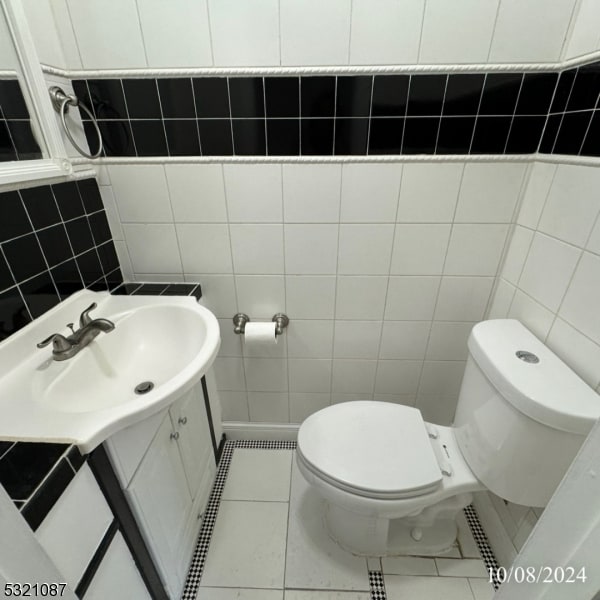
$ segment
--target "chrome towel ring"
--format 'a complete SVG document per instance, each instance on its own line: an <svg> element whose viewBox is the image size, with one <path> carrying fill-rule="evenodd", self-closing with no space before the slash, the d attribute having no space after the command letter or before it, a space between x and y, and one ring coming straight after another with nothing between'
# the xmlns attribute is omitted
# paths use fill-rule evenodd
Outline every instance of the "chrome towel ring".
<svg viewBox="0 0 600 600"><path fill-rule="evenodd" d="M71 143L80 154L88 158L97 158L102 153L103 147L103 143L101 133L99 127L95 118L88 107L84 104L74 95L66 94L59 86L54 86L48 89L54 110L60 114L62 124L66 134ZM95 128L98 138L99 145L97 151L93 154L88 153L77 144L68 127L66 121L66 116L70 106L79 107L89 116Z"/></svg>

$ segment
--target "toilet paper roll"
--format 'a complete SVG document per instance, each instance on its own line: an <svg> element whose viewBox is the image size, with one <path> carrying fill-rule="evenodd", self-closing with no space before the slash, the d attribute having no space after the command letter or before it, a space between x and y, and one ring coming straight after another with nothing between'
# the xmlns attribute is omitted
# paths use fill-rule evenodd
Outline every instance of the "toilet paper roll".
<svg viewBox="0 0 600 600"><path fill-rule="evenodd" d="M276 326L276 322L248 322L245 326L244 340L246 344L253 345L272 345L277 343L277 337L275 332Z"/></svg>

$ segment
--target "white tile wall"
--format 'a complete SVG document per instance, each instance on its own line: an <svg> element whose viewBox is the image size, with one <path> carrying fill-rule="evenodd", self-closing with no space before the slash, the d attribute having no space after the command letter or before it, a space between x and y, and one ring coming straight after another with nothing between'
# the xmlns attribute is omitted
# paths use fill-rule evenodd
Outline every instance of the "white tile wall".
<svg viewBox="0 0 600 600"><path fill-rule="evenodd" d="M571 30L564 56L567 59L587 54L596 51L600 48L600 33L596 24L600 21L600 4L595 0L581 0L578 7L578 11Z"/></svg>

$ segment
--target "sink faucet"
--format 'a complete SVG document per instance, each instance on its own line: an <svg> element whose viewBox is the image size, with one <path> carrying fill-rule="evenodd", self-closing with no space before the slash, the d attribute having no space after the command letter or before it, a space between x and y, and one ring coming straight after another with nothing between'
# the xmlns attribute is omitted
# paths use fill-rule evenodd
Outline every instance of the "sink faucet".
<svg viewBox="0 0 600 600"><path fill-rule="evenodd" d="M98 306L94 301L86 310L81 313L79 321L79 329L73 330L73 322L66 325L71 329L72 334L66 337L60 334L53 334L41 342L37 344L37 348L43 348L52 343L53 347L52 355L54 360L59 361L65 360L74 356L87 345L101 332L108 333L116 327L113 322L107 319L102 318L94 319L90 318L90 312Z"/></svg>

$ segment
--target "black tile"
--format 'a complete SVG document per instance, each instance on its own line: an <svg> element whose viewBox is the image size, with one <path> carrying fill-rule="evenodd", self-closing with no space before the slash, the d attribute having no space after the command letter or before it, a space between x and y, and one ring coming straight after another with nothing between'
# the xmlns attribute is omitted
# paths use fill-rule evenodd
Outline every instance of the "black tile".
<svg viewBox="0 0 600 600"><path fill-rule="evenodd" d="M525 73L516 109L516 114L521 115L547 115L550 105L558 79L558 73Z"/></svg>
<svg viewBox="0 0 600 600"><path fill-rule="evenodd" d="M527 154L536 152L540 143L542 134L546 120L546 116L515 116L511 128L506 149L506 153L516 154Z"/></svg>
<svg viewBox="0 0 600 600"><path fill-rule="evenodd" d="M91 215L88 219L94 241L97 246L111 239L111 233L106 214L104 210L101 210Z"/></svg>
<svg viewBox="0 0 600 600"><path fill-rule="evenodd" d="M592 156L600 156L600 111L596 110L592 119L584 143L581 150L581 155Z"/></svg>
<svg viewBox="0 0 600 600"><path fill-rule="evenodd" d="M109 289L113 289L120 285L123 281L123 276L119 267L106 275L106 279ZM104 264L103 267L104 269Z"/></svg>
<svg viewBox="0 0 600 600"><path fill-rule="evenodd" d="M595 64L581 67L578 70L567 105L567 111L586 110L595 108L597 103L600 90L600 67L596 62Z"/></svg>
<svg viewBox="0 0 600 600"><path fill-rule="evenodd" d="M442 117L436 151L436 154L468 154L475 125L476 117Z"/></svg>
<svg viewBox="0 0 600 600"><path fill-rule="evenodd" d="M0 462L0 482L4 487L11 498L17 500L24 500L30 497L31 495L52 469L66 449L66 445L60 444L31 443L19 442L13 446Z"/></svg>
<svg viewBox="0 0 600 600"><path fill-rule="evenodd" d="M19 282L38 274L47 269L45 261L42 252L35 234L29 234L3 244L4 253L15 278Z"/></svg>
<svg viewBox="0 0 600 600"><path fill-rule="evenodd" d="M77 183L79 191L86 213L89 214L96 212L104 208L97 181L93 178L88 178L78 181Z"/></svg>
<svg viewBox="0 0 600 600"><path fill-rule="evenodd" d="M327 76L317 76L313 77L301 77L301 117L333 117L335 113L335 93L336 81L335 77Z"/></svg>
<svg viewBox="0 0 600 600"><path fill-rule="evenodd" d="M504 151L512 119L512 117L483 117L479 116L477 120L472 144L470 154L482 154L495 153L502 154Z"/></svg>
<svg viewBox="0 0 600 600"><path fill-rule="evenodd" d="M49 272L45 272L19 285L19 287L31 314L35 319L58 304L60 300Z"/></svg>
<svg viewBox="0 0 600 600"><path fill-rule="evenodd" d="M336 106L336 117L369 117L370 111L373 76L338 76L337 81Z"/></svg>
<svg viewBox="0 0 600 600"><path fill-rule="evenodd" d="M90 98L87 80L73 80L71 81L75 95L81 103L85 104L86 107L93 111L93 104ZM82 120L89 120L89 115L80 107L78 108Z"/></svg>
<svg viewBox="0 0 600 600"><path fill-rule="evenodd" d="M334 119L301 119L301 155L332 155L333 151Z"/></svg>
<svg viewBox="0 0 600 600"><path fill-rule="evenodd" d="M0 248L0 291L3 291L8 288L14 286L16 282L15 282L9 269L8 264Z"/></svg>
<svg viewBox="0 0 600 600"><path fill-rule="evenodd" d="M0 193L0 243L12 238L31 232L32 228L31 224L18 192L17 191Z"/></svg>
<svg viewBox="0 0 600 600"><path fill-rule="evenodd" d="M232 119L234 146L234 151L236 155L266 155L265 127L265 119Z"/></svg>
<svg viewBox="0 0 600 600"><path fill-rule="evenodd" d="M98 156L109 156L111 151L111 145L114 141L111 136L115 136L118 132L115 129L119 126L123 129L122 123L127 123L127 129L129 129L129 121L99 121L97 124L101 133L99 136L94 125L91 121L83 121L83 128L89 153L94 155L99 152L101 140L104 144Z"/></svg>
<svg viewBox="0 0 600 600"><path fill-rule="evenodd" d="M253 78L229 78L229 85L231 114L232 118L255 118L264 117L264 104L263 79L258 76Z"/></svg>
<svg viewBox="0 0 600 600"><path fill-rule="evenodd" d="M64 225L61 223L39 231L38 230L37 234L43 253L50 267L54 266L72 257L72 251Z"/></svg>
<svg viewBox="0 0 600 600"><path fill-rule="evenodd" d="M469 116L476 115L478 110L484 83L485 75L481 74L449 74L445 97L443 111L444 116L454 115Z"/></svg>
<svg viewBox="0 0 600 600"><path fill-rule="evenodd" d="M84 285L75 260L72 259L61 264L50 271L56 287L62 300L63 300L72 294L84 288Z"/></svg>
<svg viewBox="0 0 600 600"><path fill-rule="evenodd" d="M122 283L120 286L111 292L114 295L130 295L134 293L136 289L140 287L140 283Z"/></svg>
<svg viewBox="0 0 600 600"><path fill-rule="evenodd" d="M78 471L85 462L85 458L81 454L77 447L73 446L69 451L67 455L69 462L75 471Z"/></svg>
<svg viewBox="0 0 600 600"><path fill-rule="evenodd" d="M587 111L575 113L565 113L558 133L553 151L554 154L578 154L581 148L594 111Z"/></svg>
<svg viewBox="0 0 600 600"><path fill-rule="evenodd" d="M99 292L108 291L108 285L104 276L101 276L98 280L87 285L88 290Z"/></svg>
<svg viewBox="0 0 600 600"><path fill-rule="evenodd" d="M101 120L116 119L127 119L128 115L122 85L120 79L105 79L103 80L88 80L88 86L94 111L97 119Z"/></svg>
<svg viewBox="0 0 600 600"><path fill-rule="evenodd" d="M555 93L550 109L551 113L563 112L565 110L577 72L577 69L570 69L572 70L565 71L560 74Z"/></svg>
<svg viewBox="0 0 600 600"><path fill-rule="evenodd" d="M539 149L539 152L544 153L552 153L552 152L559 129L562 118L562 114L557 114L555 115L550 115L547 119Z"/></svg>
<svg viewBox="0 0 600 600"><path fill-rule="evenodd" d="M163 118L196 118L194 98L192 87L192 83L190 78L174 78L172 79L158 79L158 85L162 110Z"/></svg>
<svg viewBox="0 0 600 600"><path fill-rule="evenodd" d="M405 122L402 149L402 154L432 154L435 152L437 137L440 121L440 117L420 117L416 118L407 118Z"/></svg>
<svg viewBox="0 0 600 600"><path fill-rule="evenodd" d="M401 118L379 118L375 119L371 119L368 155L399 154L401 149L404 124L405 119Z"/></svg>
<svg viewBox="0 0 600 600"><path fill-rule="evenodd" d="M233 154L231 121L228 119L209 119L205 120L198 120L198 125L203 156L230 156Z"/></svg>
<svg viewBox="0 0 600 600"><path fill-rule="evenodd" d="M299 77L267 77L265 80L265 91L266 115L268 118L279 117L295 118L300 116L300 102L299 81Z"/></svg>
<svg viewBox="0 0 600 600"><path fill-rule="evenodd" d="M367 148L369 125L369 118L337 118L335 125L335 142L334 155L367 155Z"/></svg>
<svg viewBox="0 0 600 600"><path fill-rule="evenodd" d="M131 121L131 126L135 142L136 151L138 156L164 156L168 155L167 145L165 135L163 124L162 120L147 120L143 121ZM190 121L190 125L194 125L194 121Z"/></svg>
<svg viewBox="0 0 600 600"><path fill-rule="evenodd" d="M486 115L513 115L514 113L523 75L517 74L492 73L487 74L480 106L479 114Z"/></svg>
<svg viewBox="0 0 600 600"><path fill-rule="evenodd" d="M51 187L47 185L33 188L20 190L20 193L34 228L38 229L52 225L60 222L61 218Z"/></svg>
<svg viewBox="0 0 600 600"><path fill-rule="evenodd" d="M229 93L226 78L218 78L196 78L192 80L196 107L196 113L198 118L230 118L229 97Z"/></svg>
<svg viewBox="0 0 600 600"><path fill-rule="evenodd" d="M106 276L120 267L114 244L111 240L99 246L97 249L103 271Z"/></svg>
<svg viewBox="0 0 600 600"><path fill-rule="evenodd" d="M80 217L80 218L72 220L66 223L65 224L69 238L75 254L79 254L88 250L94 246L94 242L87 217Z"/></svg>
<svg viewBox="0 0 600 600"><path fill-rule="evenodd" d="M101 132L104 149L105 156L136 156L135 148L133 142L133 137L129 121L119 120L121 121L99 121L98 124ZM91 124L83 124L88 142L93 149L97 149L97 135Z"/></svg>
<svg viewBox="0 0 600 600"><path fill-rule="evenodd" d="M102 269L98 255L95 249L93 249L75 258L86 287L90 286L104 275Z"/></svg>
<svg viewBox="0 0 600 600"><path fill-rule="evenodd" d="M51 186L63 220L67 220L81 216L86 212L83 205L76 182L57 183Z"/></svg>
<svg viewBox="0 0 600 600"><path fill-rule="evenodd" d="M381 76L375 76L374 80L371 115L374 116L405 116L408 96L408 91L410 76L406 75L385 75Z"/></svg>
<svg viewBox="0 0 600 600"><path fill-rule="evenodd" d="M52 472L41 488L27 503L20 512L34 532L43 521L54 505L60 497L74 476L74 472L66 459L62 459Z"/></svg>
<svg viewBox="0 0 600 600"><path fill-rule="evenodd" d="M12 79L10 80L0 80L0 103L2 110L5 119L29 119L30 117L18 79Z"/></svg>
<svg viewBox="0 0 600 600"><path fill-rule="evenodd" d="M18 155L19 160L33 160L42 158L42 154L39 146L33 134L30 121L6 121L11 134L13 143Z"/></svg>
<svg viewBox="0 0 600 600"><path fill-rule="evenodd" d="M14 442L0 441L0 459L6 452L9 449L13 446Z"/></svg>
<svg viewBox="0 0 600 600"><path fill-rule="evenodd" d="M0 120L0 162L6 162L18 160L17 153L12 141L8 127L5 121Z"/></svg>
<svg viewBox="0 0 600 600"><path fill-rule="evenodd" d="M166 134L169 153L170 156L200 156L200 147L198 130L196 120L169 119L164 121L164 126Z"/></svg>
<svg viewBox="0 0 600 600"><path fill-rule="evenodd" d="M162 293L161 295L168 296L188 296L194 289L196 287L195 284L170 284Z"/></svg>
<svg viewBox="0 0 600 600"><path fill-rule="evenodd" d="M158 93L157 83L155 79L123 79L123 86L130 120L131 119L158 119L162 118L161 109Z"/></svg>
<svg viewBox="0 0 600 600"><path fill-rule="evenodd" d="M167 288L169 284L148 284L142 284L142 286L133 292L132 291L132 295L159 295Z"/></svg>
<svg viewBox="0 0 600 600"><path fill-rule="evenodd" d="M201 287L198 283L191 292L190 295L194 296L197 300L200 300L202 297L202 292Z"/></svg>
<svg viewBox="0 0 600 600"><path fill-rule="evenodd" d="M407 112L407 116L441 116L447 77L446 75L413 75L410 82Z"/></svg>
<svg viewBox="0 0 600 600"><path fill-rule="evenodd" d="M271 156L298 156L300 153L300 119L267 119L267 140L268 154Z"/></svg>
<svg viewBox="0 0 600 600"><path fill-rule="evenodd" d="M0 294L0 342L32 321L24 302L21 295L17 287L14 287Z"/></svg>

